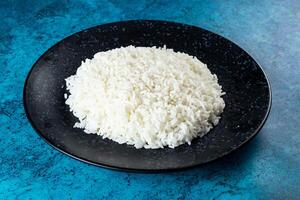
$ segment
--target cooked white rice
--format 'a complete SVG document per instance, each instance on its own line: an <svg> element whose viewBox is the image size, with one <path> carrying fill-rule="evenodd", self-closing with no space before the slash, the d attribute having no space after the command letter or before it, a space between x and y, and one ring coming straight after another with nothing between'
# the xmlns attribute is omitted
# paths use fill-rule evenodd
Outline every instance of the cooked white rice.
<svg viewBox="0 0 300 200"><path fill-rule="evenodd" d="M82 128L87 133L94 133L117 142L133 145L137 148L162 148L166 146L173 148L184 143L190 144L193 138L205 135L218 122L225 105L222 97L223 93L215 75L211 74L207 67L196 58L183 53L175 52L171 49L151 47L140 47L128 46L104 52L96 53L93 59L86 59L77 70L76 74L66 79L66 86L70 94L66 100L66 104L70 106L70 111L80 120L73 127Z"/></svg>

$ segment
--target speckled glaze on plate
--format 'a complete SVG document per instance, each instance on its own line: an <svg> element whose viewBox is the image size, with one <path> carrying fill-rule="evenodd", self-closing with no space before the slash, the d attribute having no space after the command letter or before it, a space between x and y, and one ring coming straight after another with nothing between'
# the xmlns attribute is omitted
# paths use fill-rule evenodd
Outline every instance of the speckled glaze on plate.
<svg viewBox="0 0 300 200"><path fill-rule="evenodd" d="M32 125L40 136L56 149L74 158L91 164L108 168L131 171L158 172L181 169L195 166L215 160L231 152L247 142L257 134L265 122L271 107L271 92L269 83L263 71L254 59L234 43L216 34L197 27L171 22L143 20L127 21L102 25L88 29L72 35L59 42L42 55L34 65L27 78L24 89L24 104L27 116ZM154 150L136 149L132 146L120 144L93 134L86 134L80 129L72 128L76 120L64 102L65 84L64 79L75 73L82 60L92 57L97 52L129 45L140 46L161 46L165 45L169 48L195 56L203 62L207 64L212 73L216 74L226 94L224 98L226 106L219 124L215 127L203 138L194 139L191 145L184 144L174 149L168 148Z"/></svg>

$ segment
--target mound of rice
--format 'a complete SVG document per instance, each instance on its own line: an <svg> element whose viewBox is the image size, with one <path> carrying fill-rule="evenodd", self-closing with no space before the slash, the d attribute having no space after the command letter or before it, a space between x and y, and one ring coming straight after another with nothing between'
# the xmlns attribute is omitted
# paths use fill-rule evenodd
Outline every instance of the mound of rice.
<svg viewBox="0 0 300 200"><path fill-rule="evenodd" d="M222 97L223 93L215 75L211 74L207 67L196 58L183 53L175 52L171 49L151 47L140 47L128 46L104 52L96 53L93 59L86 59L77 70L76 74L66 79L66 86L70 94L66 98L66 104L70 106L70 111L80 120L73 127L82 128L87 133L93 133L120 143L126 143L137 148L161 148L165 146L173 148L184 143L190 144L193 138L205 135L218 122L225 105Z"/></svg>

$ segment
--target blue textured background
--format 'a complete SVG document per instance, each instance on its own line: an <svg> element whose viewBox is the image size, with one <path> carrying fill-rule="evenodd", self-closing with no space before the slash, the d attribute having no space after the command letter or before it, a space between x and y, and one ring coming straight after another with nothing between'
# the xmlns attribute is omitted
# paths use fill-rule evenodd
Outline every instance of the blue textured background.
<svg viewBox="0 0 300 200"><path fill-rule="evenodd" d="M300 2L296 0L208 1L155 1L137 0L133 1L111 0L68 1L56 0L35 1L17 0L5 0L0 2L0 152L0 199L90 199L207 199L285 199L295 199L300 196L300 137L299 132L300 122ZM202 27L220 34L236 42L261 63L269 78L273 89L273 107L268 120L261 132L254 140L236 152L216 162L190 170L165 174L136 174L112 171L91 166L67 157L50 147L34 132L26 118L22 103L22 91L25 78L31 67L38 57L56 42L71 34L91 26L125 19L160 19L186 23Z"/></svg>

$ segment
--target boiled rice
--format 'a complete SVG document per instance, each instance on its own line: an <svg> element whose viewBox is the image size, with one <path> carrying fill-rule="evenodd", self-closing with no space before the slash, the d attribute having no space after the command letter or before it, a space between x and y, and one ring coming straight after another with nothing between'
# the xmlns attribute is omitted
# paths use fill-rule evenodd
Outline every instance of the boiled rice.
<svg viewBox="0 0 300 200"><path fill-rule="evenodd" d="M184 143L190 144L193 138L205 135L219 120L225 104L222 98L223 93L217 79L216 75L211 74L207 67L195 57L165 48L128 46L115 49L109 51L96 53L92 59L86 59L77 70L76 74L66 78L66 85L69 92L66 102L74 116L80 120L73 127L82 128L87 133L92 133L100 135L104 138L108 138L121 144L125 143L138 148L149 148L153 149L167 147L173 148Z"/></svg>

